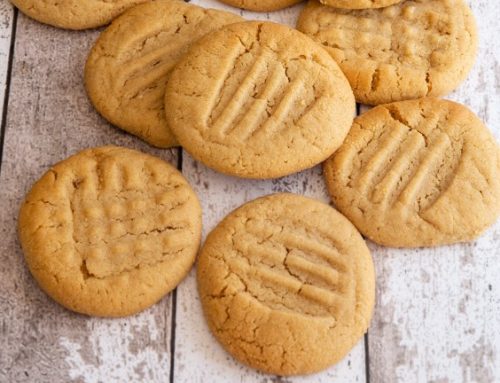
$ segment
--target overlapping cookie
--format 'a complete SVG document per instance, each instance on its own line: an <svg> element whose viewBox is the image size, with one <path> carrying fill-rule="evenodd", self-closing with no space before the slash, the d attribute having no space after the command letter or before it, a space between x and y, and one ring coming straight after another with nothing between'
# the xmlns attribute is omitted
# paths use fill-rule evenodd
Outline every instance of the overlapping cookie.
<svg viewBox="0 0 500 383"><path fill-rule="evenodd" d="M60 28L78 30L98 27L107 24L127 9L135 5L146 2L148 0L114 0L110 1L96 0L60 0L56 1L50 0L11 0L12 3L28 16L40 22Z"/></svg>
<svg viewBox="0 0 500 383"><path fill-rule="evenodd" d="M165 103L168 111L167 121L179 142L193 157L218 171L232 175L250 178L270 178L284 176L313 166L323 161L340 146L351 125L355 107L354 98L348 82L336 63L327 52L302 33L282 25L264 22L244 22L230 25L208 35L195 44L175 68L167 85Z"/></svg>
<svg viewBox="0 0 500 383"><path fill-rule="evenodd" d="M357 101L361 103L373 105L428 96L442 96L455 89L466 77L474 62L477 48L477 36L475 22L472 12L463 0L417 0L405 1L382 9L354 10L338 9L322 5L316 0L310 0L300 15L297 28L324 46L339 64L351 84Z"/></svg>
<svg viewBox="0 0 500 383"><path fill-rule="evenodd" d="M32 187L21 208L19 218L19 236L30 271L46 293L68 309L90 315L117 317L133 314L154 304L175 287L186 275L194 262L201 238L201 209L196 196L186 181L176 169L162 160L133 150L116 147L101 147L83 151L55 165Z"/></svg>
<svg viewBox="0 0 500 383"><path fill-rule="evenodd" d="M346 215L365 236L382 245L400 247L414 247L440 245L472 240L494 223L500 214L500 150L492 135L476 116L464 106L449 101L429 98L378 106L357 118L344 144L332 158L325 162L324 173L330 194L337 208Z"/></svg>
<svg viewBox="0 0 500 383"><path fill-rule="evenodd" d="M274 11L288 7L298 3L303 0L220 0L221 2L240 8L253 11L261 12L265 12Z"/></svg>
<svg viewBox="0 0 500 383"><path fill-rule="evenodd" d="M386 7L400 2L404 0L319 0L322 4L337 8L354 9L362 9L379 8Z"/></svg>
<svg viewBox="0 0 500 383"><path fill-rule="evenodd" d="M89 55L85 70L85 83L90 98L95 107L105 118L118 127L143 139L152 145L165 148L178 145L166 121L164 103L165 85L174 66L194 41L221 26L243 20L239 16L226 12L202 8L176 0L157 0L133 8L114 21L110 27L102 34Z"/></svg>
<svg viewBox="0 0 500 383"><path fill-rule="evenodd" d="M197 273L198 287L205 316L212 332L225 348L240 361L265 372L283 375L304 374L319 371L342 359L364 334L370 323L375 297L375 280L373 263L367 246L355 228L345 217L329 206L311 199L291 194L278 194L257 199L242 206L227 216L209 235L199 257Z"/></svg>

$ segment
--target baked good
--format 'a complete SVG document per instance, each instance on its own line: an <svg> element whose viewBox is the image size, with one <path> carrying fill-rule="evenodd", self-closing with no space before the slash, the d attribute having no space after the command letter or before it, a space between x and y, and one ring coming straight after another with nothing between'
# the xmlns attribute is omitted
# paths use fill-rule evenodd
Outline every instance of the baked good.
<svg viewBox="0 0 500 383"><path fill-rule="evenodd" d="M178 145L166 122L164 104L165 87L172 69L191 44L207 33L227 24L241 21L242 18L231 13L203 8L176 0L158 0L140 5L128 11L114 21L101 35L90 53L85 70L85 82L87 91L92 102L98 111L110 122L128 132L138 136L154 146L165 148Z"/></svg>
<svg viewBox="0 0 500 383"><path fill-rule="evenodd" d="M127 9L148 0L115 0L111 1L97 0L10 0L24 14L40 22L57 27L66 29L79 30L98 27L107 24Z"/></svg>
<svg viewBox="0 0 500 383"><path fill-rule="evenodd" d="M322 4L337 8L354 9L362 9L379 8L386 7L400 2L404 0L319 0Z"/></svg>
<svg viewBox="0 0 500 383"><path fill-rule="evenodd" d="M428 98L378 106L357 118L343 146L324 164L324 173L330 194L337 208L350 219L363 234L379 244L397 247L414 247L440 245L472 240L498 219L500 212L500 150L492 135L476 116L464 106L450 101Z"/></svg>
<svg viewBox="0 0 500 383"><path fill-rule="evenodd" d="M301 33L285 26L267 22L245 22L226 26L198 41L176 66L167 85L165 103L168 111L167 121L179 142L195 159L218 171L236 176L250 178L272 178L287 175L313 166L323 161L340 146L352 122L355 107L354 98L348 83L338 66L325 50Z"/></svg>
<svg viewBox="0 0 500 383"><path fill-rule="evenodd" d="M442 96L455 89L466 77L474 62L477 49L477 37L475 21L472 12L463 0L408 0L382 9L354 10L338 9L322 5L316 0L310 0L300 15L297 28L323 45L336 60L348 78L358 102L373 105L429 96Z"/></svg>
<svg viewBox="0 0 500 383"><path fill-rule="evenodd" d="M372 315L375 293L374 267L370 253L364 241L353 225L336 210L318 201L292 194L275 194L249 202L228 215L209 235L200 253L197 269L198 288L205 316L212 332L225 349L240 361L254 368L270 373L282 375L306 374L321 370L341 360L366 332Z"/></svg>
<svg viewBox="0 0 500 383"><path fill-rule="evenodd" d="M70 310L89 315L116 317L136 313L154 304L175 287L189 271L195 259L201 236L201 210L196 195L183 177L174 167L158 158L130 149L109 146L84 150L55 165L34 185L21 206L18 225L20 241L30 270L42 289L55 300Z"/></svg>
<svg viewBox="0 0 500 383"><path fill-rule="evenodd" d="M265 12L274 11L288 7L298 3L303 0L220 0L220 1L229 5L243 9L259 12Z"/></svg>

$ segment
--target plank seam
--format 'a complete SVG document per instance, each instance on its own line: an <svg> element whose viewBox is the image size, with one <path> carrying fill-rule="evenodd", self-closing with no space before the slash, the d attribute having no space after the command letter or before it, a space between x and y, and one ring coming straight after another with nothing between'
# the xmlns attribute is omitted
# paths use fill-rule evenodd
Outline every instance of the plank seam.
<svg viewBox="0 0 500 383"><path fill-rule="evenodd" d="M369 331L368 329L364 336L364 346L365 368L365 379L366 383L370 383L370 369L369 348ZM356 104L356 116L360 116L361 114L361 104L357 103Z"/></svg>
<svg viewBox="0 0 500 383"><path fill-rule="evenodd" d="M171 351L170 358L170 375L169 379L170 383L174 383L175 363L175 345L176 337L175 339L176 321L176 315L177 293L177 288L172 291L172 306L171 313L172 311L171 326L171 332L170 353Z"/></svg>
<svg viewBox="0 0 500 383"><path fill-rule="evenodd" d="M365 371L366 383L370 383L370 372L369 353L369 333L367 330L367 332L364 336L365 360Z"/></svg>
<svg viewBox="0 0 500 383"><path fill-rule="evenodd" d="M176 334L176 323L177 301L177 288L175 288L172 293L171 322L171 327L170 356L170 373L169 382L174 383L175 379L175 356ZM177 163L177 169L182 173L183 163L183 151L181 147L176 151L178 152Z"/></svg>
<svg viewBox="0 0 500 383"><path fill-rule="evenodd" d="M10 86L12 74L13 61L15 50L16 33L17 27L18 13L18 9L14 7L13 12L12 28L10 44L8 62L6 77L6 85L5 89L3 109L2 114L2 118L0 132L0 172L1 174L3 159L3 153L6 131L10 90Z"/></svg>

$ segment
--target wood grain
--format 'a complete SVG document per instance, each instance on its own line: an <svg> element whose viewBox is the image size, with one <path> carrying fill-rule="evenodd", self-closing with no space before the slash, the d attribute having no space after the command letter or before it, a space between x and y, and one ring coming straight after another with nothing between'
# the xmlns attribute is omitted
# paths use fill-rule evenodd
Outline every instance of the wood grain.
<svg viewBox="0 0 500 383"><path fill-rule="evenodd" d="M4 106L8 73L10 50L12 39L12 25L14 21L14 8L6 1L2 1L0 4L0 115L2 115Z"/></svg>
<svg viewBox="0 0 500 383"><path fill-rule="evenodd" d="M156 151L140 141L110 126L99 117L89 103L83 87L83 66L87 52L97 35L97 31L77 33L59 30L39 24L20 14L18 19L6 127L2 169L0 180L0 228L1 232L0 251L0 311L1 323L0 382L56 382L79 381L85 382L138 381L167 381L170 373L170 296L142 314L130 318L115 320L91 318L71 313L56 304L41 291L27 271L16 235L16 224L18 208L25 193L34 181L54 163L83 148L107 144L115 144L140 149L160 156L177 164L177 151Z"/></svg>

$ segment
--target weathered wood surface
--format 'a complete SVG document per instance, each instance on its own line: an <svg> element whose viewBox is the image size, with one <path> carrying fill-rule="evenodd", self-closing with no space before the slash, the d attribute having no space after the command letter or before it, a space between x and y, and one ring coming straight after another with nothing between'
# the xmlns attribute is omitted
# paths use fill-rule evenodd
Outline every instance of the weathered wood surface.
<svg viewBox="0 0 500 383"><path fill-rule="evenodd" d="M377 308L367 341L368 354L363 339L345 360L325 372L307 377L283 379L258 373L237 363L216 343L203 320L193 271L176 292L151 309L131 318L116 320L91 319L68 312L53 302L40 291L26 269L16 236L16 217L19 203L31 184L53 163L82 148L110 143L141 149L177 164L177 151L158 151L111 127L97 115L87 100L82 83L82 70L86 54L98 32L68 32L44 26L20 15L17 20L12 72L9 82L9 97L0 184L0 382L64 382L68 381L89 382L141 381L162 382L281 382L500 382L500 244L500 223L475 243L432 249L408 250L385 249L371 244L377 270ZM286 191L304 194L324 201L328 199L319 167L275 181L245 181L215 173L183 153L182 170L199 194L204 210L204 234L208 232L230 211L248 200L273 192ZM500 137L500 27L496 1L490 0L469 1L479 22L481 48L477 64L468 80L451 98L470 105ZM8 0L0 0L0 107L6 83L10 42L14 17ZM240 13L247 18L258 18L294 25L300 6L271 14ZM214 0L192 0L195 4L222 9L235 10Z"/></svg>
<svg viewBox="0 0 500 383"><path fill-rule="evenodd" d="M62 308L41 292L25 267L16 232L17 213L21 200L31 184L45 172L50 165L83 148L107 144L116 144L140 149L161 156L177 165L177 151L164 151L154 150L146 144L111 127L99 117L88 102L83 85L83 66L87 52L97 35L96 31L79 33L62 31L39 24L19 14L17 25L0 182L0 228L1 232L0 251L0 382L56 382L167 381L170 373L171 300L170 296L142 314L126 319L114 320L94 319L74 314ZM2 1L1 9L7 13L12 8L7 1Z"/></svg>
<svg viewBox="0 0 500 383"><path fill-rule="evenodd" d="M8 72L10 49L12 38L12 25L14 21L14 11L12 6L6 2L2 2L0 5L0 115L2 115L4 105Z"/></svg>

